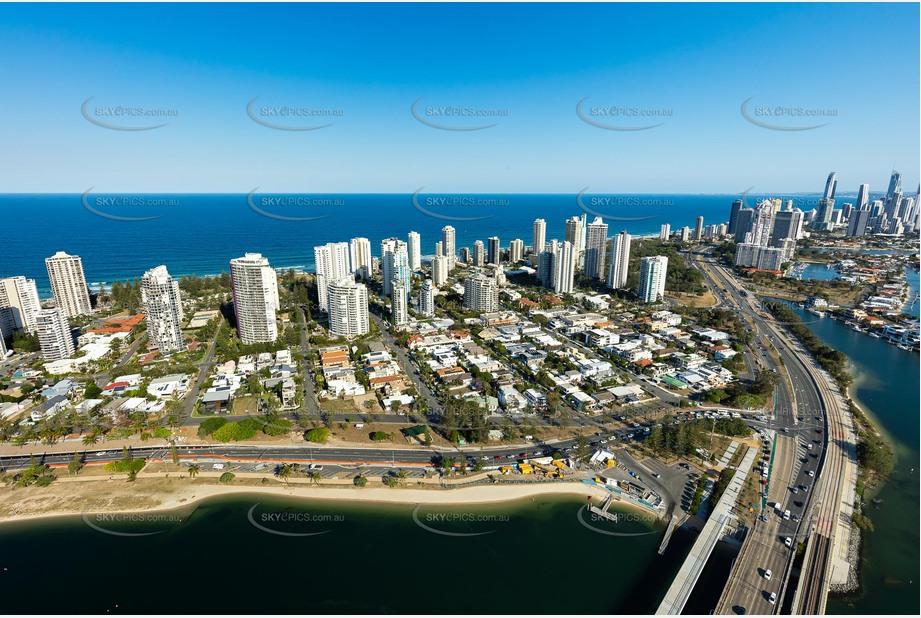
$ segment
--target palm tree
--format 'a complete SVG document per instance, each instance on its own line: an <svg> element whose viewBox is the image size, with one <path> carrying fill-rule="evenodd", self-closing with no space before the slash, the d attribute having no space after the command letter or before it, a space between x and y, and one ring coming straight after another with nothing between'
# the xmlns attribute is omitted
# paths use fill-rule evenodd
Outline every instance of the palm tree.
<svg viewBox="0 0 921 618"><path fill-rule="evenodd" d="M82 441L83 445L88 446L97 444L100 439L99 434L95 431L92 432L83 436Z"/></svg>
<svg viewBox="0 0 921 618"><path fill-rule="evenodd" d="M198 475L201 470L201 469L200 465L195 464L191 464L193 465L190 465L188 470L190 478L193 478Z"/></svg>
<svg viewBox="0 0 921 618"><path fill-rule="evenodd" d="M399 479L400 484L405 484L405 479L406 479L408 475L408 471L404 469L400 469L397 474L397 478Z"/></svg>
<svg viewBox="0 0 921 618"><path fill-rule="evenodd" d="M316 471L312 471L310 474L310 478L312 482L318 485L320 484L321 474L320 472Z"/></svg>
<svg viewBox="0 0 921 618"><path fill-rule="evenodd" d="M276 475L284 481L287 486L288 484L288 478L295 472L297 464L283 463L276 470Z"/></svg>

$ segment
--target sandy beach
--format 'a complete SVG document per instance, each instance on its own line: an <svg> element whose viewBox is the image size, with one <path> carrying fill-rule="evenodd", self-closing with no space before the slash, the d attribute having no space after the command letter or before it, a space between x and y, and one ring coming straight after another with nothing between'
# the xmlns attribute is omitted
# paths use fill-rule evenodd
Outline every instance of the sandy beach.
<svg viewBox="0 0 921 618"><path fill-rule="evenodd" d="M209 478L190 479L174 475L153 475L128 484L122 476L111 480L99 478L61 478L50 487L6 488L0 489L0 523L52 517L78 516L84 513L131 513L181 509L185 510L202 500L239 495L286 497L292 499L400 504L463 505L477 505L508 502L546 496L570 495L585 500L591 495L594 504L600 504L610 494L602 488L582 483L510 484L481 485L456 489L413 487L374 487L356 488L350 483L339 486L315 486L274 482L270 485L220 484ZM621 500L617 507L641 510L640 506Z"/></svg>

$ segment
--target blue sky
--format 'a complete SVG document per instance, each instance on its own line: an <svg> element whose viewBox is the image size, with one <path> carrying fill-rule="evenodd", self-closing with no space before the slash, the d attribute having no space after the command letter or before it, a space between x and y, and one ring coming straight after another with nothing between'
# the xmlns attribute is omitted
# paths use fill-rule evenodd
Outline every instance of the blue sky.
<svg viewBox="0 0 921 618"><path fill-rule="evenodd" d="M918 4L418 5L55 5L0 5L0 99L3 179L0 192L80 192L92 186L99 192L246 192L258 186L265 192L412 192L423 186L430 192L560 192L677 193L763 191L821 191L828 171L838 171L839 191L855 191L859 182L884 191L893 165L903 172L906 193L919 182ZM96 108L118 106L176 109L178 116L162 119L103 117ZM262 105L341 110L341 116L296 119L259 116ZM425 112L448 106L508 112L497 118L440 118ZM315 131L283 131L262 126L246 115L247 103L257 97L256 116L283 126L332 125ZM779 106L835 112L824 118L761 115L761 109ZM631 108L669 114L651 118L591 115L594 107ZM121 127L168 124L146 132L104 129L84 118L80 107L90 96L89 116ZM411 115L411 105L421 97L419 116L428 121L452 127L495 126L475 131L448 131L428 126ZM663 124L640 131L604 130L579 119L575 107L584 98L583 114L601 123L624 128ZM740 107L749 98L748 115L763 123L790 128L828 123L811 131L772 130L745 120Z"/></svg>

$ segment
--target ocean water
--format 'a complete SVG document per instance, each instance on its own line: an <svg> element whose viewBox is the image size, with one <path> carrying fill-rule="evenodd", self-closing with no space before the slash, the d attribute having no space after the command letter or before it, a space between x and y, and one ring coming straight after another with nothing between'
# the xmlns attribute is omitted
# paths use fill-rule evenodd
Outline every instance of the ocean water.
<svg viewBox="0 0 921 618"><path fill-rule="evenodd" d="M421 233L422 255L432 255L444 225L456 227L456 248L472 247L474 241L498 235L504 249L513 238L521 238L527 247L532 244L534 218L547 220L547 239L564 238L565 219L585 213L589 223L599 213L609 225L609 237L624 229L635 235L658 234L661 224L669 223L674 231L686 225L693 228L700 214L707 224L727 221L734 195L483 195L312 195L308 196L188 194L126 195L98 194L0 195L0 216L6 232L0 253L0 276L22 275L35 279L41 296L51 295L43 260L58 251L81 256L90 287L141 276L148 269L164 263L174 276L216 274L229 269L229 260L250 251L264 254L275 268L313 269L313 246L358 237L370 238L373 255L380 255L380 240L393 236L406 240L409 230ZM118 220L110 217L136 218L145 220Z"/></svg>

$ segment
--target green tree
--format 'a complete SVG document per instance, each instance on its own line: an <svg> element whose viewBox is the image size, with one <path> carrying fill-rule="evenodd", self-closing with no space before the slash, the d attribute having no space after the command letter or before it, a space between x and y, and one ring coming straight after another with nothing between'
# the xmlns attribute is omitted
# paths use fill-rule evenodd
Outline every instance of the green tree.
<svg viewBox="0 0 921 618"><path fill-rule="evenodd" d="M359 475L355 477L353 481L354 485L361 488L366 486L367 484L367 478L361 475Z"/></svg>
<svg viewBox="0 0 921 618"><path fill-rule="evenodd" d="M309 442L324 443L329 439L330 431L327 427L316 427L306 432L305 436L305 440Z"/></svg>
<svg viewBox="0 0 921 618"><path fill-rule="evenodd" d="M201 469L200 465L196 464L189 465L188 471L190 478L194 478L200 473Z"/></svg>
<svg viewBox="0 0 921 618"><path fill-rule="evenodd" d="M68 465L68 471L72 476L76 476L84 466L79 453L75 452L72 461Z"/></svg>

